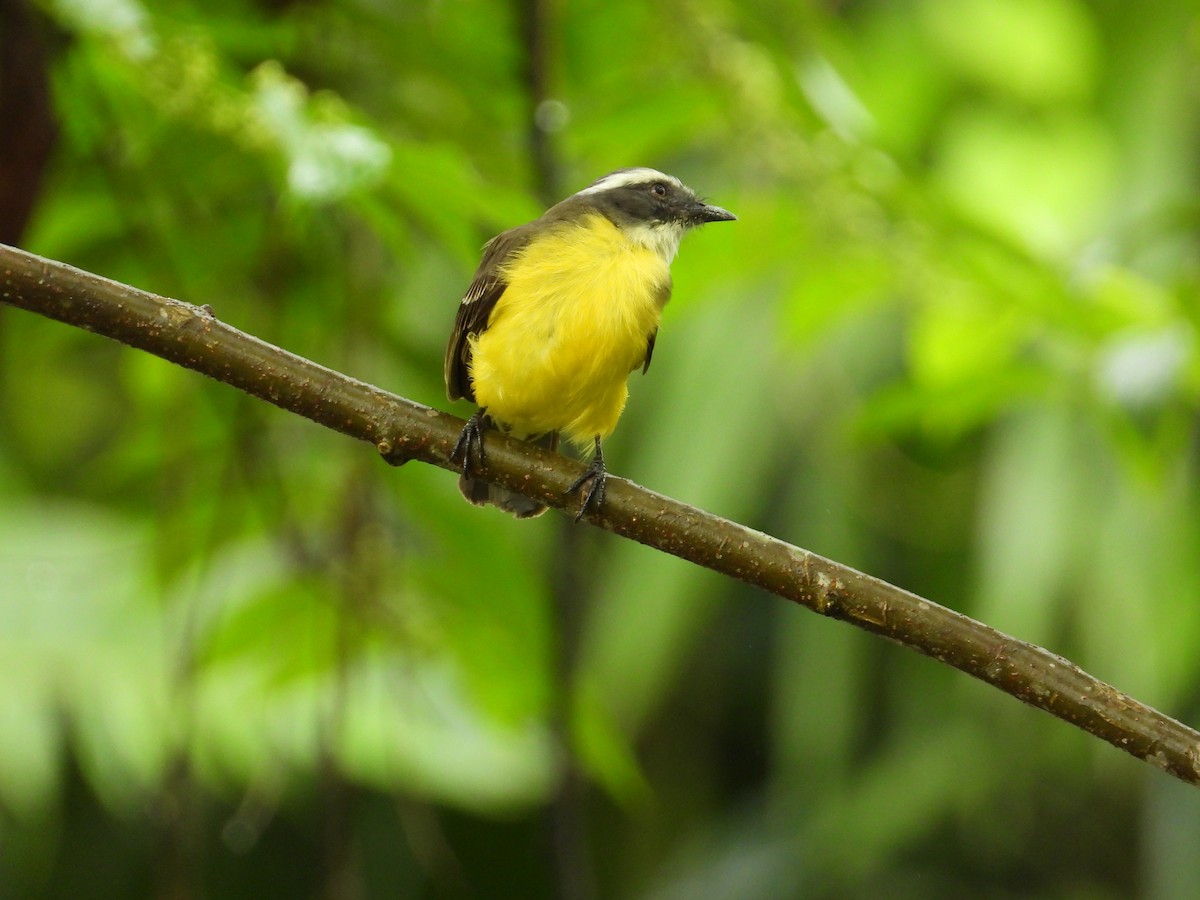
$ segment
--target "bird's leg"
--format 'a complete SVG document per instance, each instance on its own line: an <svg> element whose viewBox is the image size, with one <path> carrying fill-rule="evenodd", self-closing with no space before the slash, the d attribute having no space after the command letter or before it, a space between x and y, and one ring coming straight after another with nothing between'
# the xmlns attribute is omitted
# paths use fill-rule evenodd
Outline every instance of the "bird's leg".
<svg viewBox="0 0 1200 900"><path fill-rule="evenodd" d="M571 485L566 492L568 494L576 492L587 482L588 486L583 496L579 511L574 519L578 523L587 512L598 512L604 498L607 474L603 459L600 437L596 435L594 456L586 469Z"/></svg>
<svg viewBox="0 0 1200 900"><path fill-rule="evenodd" d="M486 407L480 407L467 421L451 452L449 459L452 463L461 457L462 465L461 475L466 476L470 475L472 449L476 458L477 468L483 466L485 459L483 440L483 432L485 427Z"/></svg>

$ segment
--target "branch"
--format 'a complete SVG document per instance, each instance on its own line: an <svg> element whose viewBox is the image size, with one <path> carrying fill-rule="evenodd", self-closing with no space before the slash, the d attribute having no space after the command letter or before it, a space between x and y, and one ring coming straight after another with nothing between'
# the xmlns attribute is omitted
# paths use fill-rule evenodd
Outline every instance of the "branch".
<svg viewBox="0 0 1200 900"><path fill-rule="evenodd" d="M597 526L751 584L825 615L889 638L995 686L1030 705L1038 707L1189 783L1200 784L1200 734L1087 674L1072 662L889 584L769 536L650 491L624 479L609 476L603 509L587 520ZM456 471L448 456L464 424L461 419L406 400L277 348L217 320L208 309L158 296L0 244L0 301L106 336L182 365L345 434L374 444L388 461L395 465L414 459ZM487 433L487 463L479 475L546 504L573 512L577 501L564 493L581 469L577 462L493 431Z"/></svg>

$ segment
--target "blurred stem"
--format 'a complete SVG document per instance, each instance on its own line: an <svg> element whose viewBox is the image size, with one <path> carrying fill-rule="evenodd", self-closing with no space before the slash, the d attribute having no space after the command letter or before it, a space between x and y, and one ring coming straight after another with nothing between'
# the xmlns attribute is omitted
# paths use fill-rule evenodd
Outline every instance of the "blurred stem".
<svg viewBox="0 0 1200 900"><path fill-rule="evenodd" d="M551 57L549 42L554 23L551 0L516 0L516 9L525 56L524 77L528 102L528 143L534 188L543 205L549 206L558 199L559 161L546 114L546 104L550 101Z"/></svg>
<svg viewBox="0 0 1200 900"><path fill-rule="evenodd" d="M0 0L0 121L6 124L0 131L0 241L17 243L24 231L40 194L42 179L56 142L58 129L52 102L46 54L31 4L23 0Z"/></svg>
<svg viewBox="0 0 1200 900"><path fill-rule="evenodd" d="M584 532L568 520L561 520L555 536L551 585L556 644L553 661L556 687L550 721L561 753L561 772L548 812L550 843L559 896L565 900L589 900L596 895L595 874L591 859L586 810L586 784L572 740L573 699L581 631L588 603L588 566L584 554ZM551 0L516 0L516 8L525 56L524 76L528 106L528 142L534 189L544 207L553 204L558 197L559 160L545 110L551 98L551 40L556 31Z"/></svg>
<svg viewBox="0 0 1200 900"><path fill-rule="evenodd" d="M186 752L176 752L170 764L162 786L155 797L153 811L155 826L155 900L187 900L203 896L204 846L203 836L204 824L203 801L196 790Z"/></svg>
<svg viewBox="0 0 1200 900"><path fill-rule="evenodd" d="M378 560L369 548L366 532L372 519L371 499L352 468L350 483L340 492L345 499L336 530L329 537L328 558L337 577L337 618L333 635L335 667L331 696L319 723L319 782L322 799L322 844L325 880L322 889L323 900L350 900L362 896L361 876L351 833L354 799L352 786L341 772L338 751L342 742L350 683L349 666L363 609L377 602Z"/></svg>
<svg viewBox="0 0 1200 900"><path fill-rule="evenodd" d="M764 589L828 617L844 620L963 671L1092 734L1182 780L1200 785L1200 734L1094 678L1062 657L853 569L610 475L604 505L586 522ZM460 419L415 403L313 363L219 322L208 310L146 292L0 244L0 301L103 335L194 370L337 431L372 444L395 466L415 459L457 472L449 456L465 422ZM578 500L565 492L583 466L556 453L488 431L486 461L479 476L573 515Z"/></svg>

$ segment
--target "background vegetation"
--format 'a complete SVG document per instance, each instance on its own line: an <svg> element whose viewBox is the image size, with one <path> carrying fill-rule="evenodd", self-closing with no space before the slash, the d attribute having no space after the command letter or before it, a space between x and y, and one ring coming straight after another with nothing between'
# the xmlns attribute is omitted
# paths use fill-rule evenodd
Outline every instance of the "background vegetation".
<svg viewBox="0 0 1200 900"><path fill-rule="evenodd" d="M1200 17L1190 1L1042 0L540 2L333 0L3 0L0 12L0 227L5 241L156 292L206 304L238 328L398 393L444 409L440 354L482 241L613 168L646 163L674 173L741 217L685 241L655 358L606 454L613 471L882 577L1072 658L1094 674L1189 723L1200 719L1200 555L1197 173L1200 169ZM415 465L392 471L366 448L153 358L10 308L0 308L0 897L411 897L1186 896L1200 877L1200 805L1196 791L961 674L688 565L550 516L527 523L465 505L447 473Z"/></svg>

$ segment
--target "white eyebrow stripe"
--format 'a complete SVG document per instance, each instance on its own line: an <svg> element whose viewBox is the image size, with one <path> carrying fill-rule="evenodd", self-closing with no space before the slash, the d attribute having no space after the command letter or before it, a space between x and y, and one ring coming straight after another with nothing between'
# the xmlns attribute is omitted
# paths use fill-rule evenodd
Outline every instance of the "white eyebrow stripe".
<svg viewBox="0 0 1200 900"><path fill-rule="evenodd" d="M578 192L576 196L596 193L620 187L653 181L663 181L668 182L681 189L685 187L678 178L651 168L639 167L612 173L601 178L591 185Z"/></svg>

